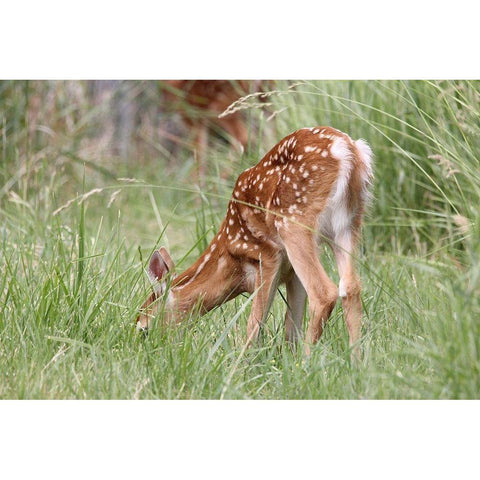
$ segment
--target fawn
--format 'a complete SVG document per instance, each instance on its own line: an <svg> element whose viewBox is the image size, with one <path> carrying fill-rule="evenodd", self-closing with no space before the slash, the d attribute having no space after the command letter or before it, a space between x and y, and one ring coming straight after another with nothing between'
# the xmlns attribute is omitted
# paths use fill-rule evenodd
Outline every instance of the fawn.
<svg viewBox="0 0 480 480"><path fill-rule="evenodd" d="M260 326L266 317L278 285L285 282L287 295L287 310L285 320L287 341L296 342L301 335L305 301L308 295L310 316L305 345L306 353L310 354L310 346L318 340L339 296L342 300L353 358L360 358L361 313L360 283L354 267L354 263L363 215L369 195L369 186L373 178L371 149L364 140L353 141L348 135L330 127L303 128L284 138L266 154L258 164L246 170L237 178L226 216L211 243L192 266L177 276L173 276L174 264L165 248L155 251L150 260L148 272L155 290L144 304L137 320L137 329L148 329L160 308L159 296L164 298L163 321L178 323L197 305L202 314L244 292L254 293L247 329L248 345L257 338ZM340 276L339 288L330 280L320 262L317 250L317 240L326 241L333 249ZM167 288L166 276L169 272L171 281Z"/></svg>

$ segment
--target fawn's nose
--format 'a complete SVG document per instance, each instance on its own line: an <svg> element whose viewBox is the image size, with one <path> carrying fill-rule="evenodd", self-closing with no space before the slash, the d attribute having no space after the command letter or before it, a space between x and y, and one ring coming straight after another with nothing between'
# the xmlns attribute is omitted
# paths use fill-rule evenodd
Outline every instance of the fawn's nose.
<svg viewBox="0 0 480 480"><path fill-rule="evenodd" d="M144 333L148 331L148 320L147 320L141 316L139 316L136 321L136 328L137 332L142 332Z"/></svg>
<svg viewBox="0 0 480 480"><path fill-rule="evenodd" d="M148 335L148 327L143 325L142 325L138 322L136 325L136 331L141 337L146 338Z"/></svg>

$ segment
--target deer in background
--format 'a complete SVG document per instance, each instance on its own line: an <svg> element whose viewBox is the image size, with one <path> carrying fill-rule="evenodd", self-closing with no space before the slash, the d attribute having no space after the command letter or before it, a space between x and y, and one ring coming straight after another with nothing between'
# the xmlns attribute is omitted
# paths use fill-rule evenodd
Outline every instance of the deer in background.
<svg viewBox="0 0 480 480"><path fill-rule="evenodd" d="M247 327L247 344L255 340L270 308L277 286L286 283L287 307L285 321L287 342L296 342L301 335L305 301L308 296L310 317L305 346L307 354L320 337L339 296L342 300L353 358L360 358L361 313L360 282L354 266L362 221L372 179L372 151L364 140L353 141L348 135L330 127L303 128L287 136L269 151L257 165L246 170L238 177L227 212L218 232L197 261L183 273L175 276L173 262L165 248L155 251L150 260L148 271L154 286L153 293L144 304L137 320L137 329L149 329L153 318L162 314L161 322L179 323L197 306L204 313L244 292L254 294ZM318 240L327 242L333 250L341 280L338 287L327 275L318 257ZM167 288L167 276L171 280Z"/></svg>
<svg viewBox="0 0 480 480"><path fill-rule="evenodd" d="M208 141L209 131L214 130L226 132L232 140L233 146L242 151L247 145L248 139L248 130L239 111L220 118L217 117L227 109L230 105L241 97L250 93L250 88L256 89L260 87L260 81L254 81L240 80L236 81L224 80L167 80L163 82L165 86L165 97L168 102L181 116L185 124L194 131L194 148L196 152L198 169L198 180L204 179L205 173L205 154Z"/></svg>

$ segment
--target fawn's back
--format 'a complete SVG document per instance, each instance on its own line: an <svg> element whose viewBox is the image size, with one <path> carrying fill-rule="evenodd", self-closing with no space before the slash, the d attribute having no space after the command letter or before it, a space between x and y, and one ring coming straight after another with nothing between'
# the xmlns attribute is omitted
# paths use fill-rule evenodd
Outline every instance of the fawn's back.
<svg viewBox="0 0 480 480"><path fill-rule="evenodd" d="M360 220L368 193L368 185L372 174L370 162L371 151L363 141L353 142L348 136L330 127L318 127L298 130L285 138L271 149L257 165L244 171L237 180L224 222L218 235L225 234L229 250L233 253L244 253L258 260L261 246L271 245L275 248L282 248L278 230L288 229L290 224L320 231L323 236L333 241Z"/></svg>

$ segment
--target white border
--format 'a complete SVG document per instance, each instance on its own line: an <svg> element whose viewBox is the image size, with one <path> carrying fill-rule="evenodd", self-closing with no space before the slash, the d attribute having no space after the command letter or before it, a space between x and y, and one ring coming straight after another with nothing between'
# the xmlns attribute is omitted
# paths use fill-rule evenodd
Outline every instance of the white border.
<svg viewBox="0 0 480 480"><path fill-rule="evenodd" d="M155 401L31 401L27 402L3 402L0 407L2 430L0 441L2 460L0 471L12 474L3 478L143 478L147 474L162 478L207 478L212 479L277 478L366 478L370 479L441 478L470 478L477 470L478 443L472 437L479 428L478 402L465 401Z"/></svg>
<svg viewBox="0 0 480 480"><path fill-rule="evenodd" d="M394 3L368 0L327 2L322 1L266 2L247 0L231 3L216 0L165 2L147 0L108 2L88 0L71 4L60 0L17 0L2 6L0 78L98 79L107 78L134 79L185 78L365 79L402 78L479 78L477 18L473 2L422 2L410 0Z"/></svg>

